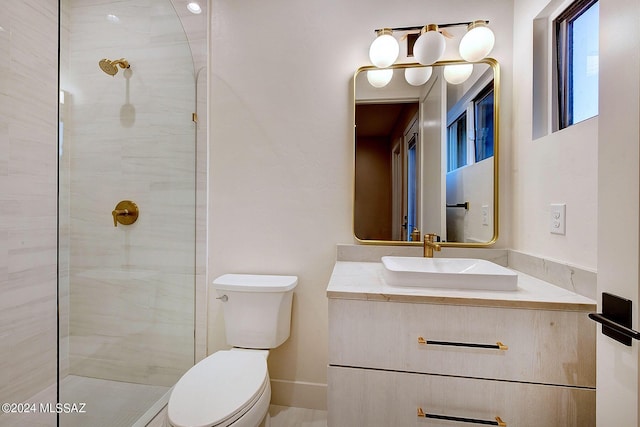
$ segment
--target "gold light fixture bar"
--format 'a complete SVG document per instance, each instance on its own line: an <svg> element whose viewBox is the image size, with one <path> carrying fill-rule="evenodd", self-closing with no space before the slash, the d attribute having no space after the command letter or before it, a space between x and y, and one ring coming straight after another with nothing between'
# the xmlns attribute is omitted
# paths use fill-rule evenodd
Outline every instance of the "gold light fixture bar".
<svg viewBox="0 0 640 427"><path fill-rule="evenodd" d="M490 21L486 20L476 20L472 21L464 22L441 24L437 24L437 28L445 28L449 27L462 26L477 25L478 22L483 22L488 25ZM385 30L398 31L419 31L426 26L423 25L419 26L400 27L392 28L387 28L389 27L379 29L375 29L374 32Z"/></svg>

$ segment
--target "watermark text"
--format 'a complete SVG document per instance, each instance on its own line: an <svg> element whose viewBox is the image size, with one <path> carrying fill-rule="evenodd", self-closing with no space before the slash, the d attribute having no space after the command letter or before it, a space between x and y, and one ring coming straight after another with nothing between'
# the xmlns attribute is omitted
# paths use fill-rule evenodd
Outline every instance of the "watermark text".
<svg viewBox="0 0 640 427"><path fill-rule="evenodd" d="M2 413L8 414L43 413L69 414L78 413L86 413L86 403L81 402L79 403L38 403L22 402L20 403L4 403L0 404Z"/></svg>

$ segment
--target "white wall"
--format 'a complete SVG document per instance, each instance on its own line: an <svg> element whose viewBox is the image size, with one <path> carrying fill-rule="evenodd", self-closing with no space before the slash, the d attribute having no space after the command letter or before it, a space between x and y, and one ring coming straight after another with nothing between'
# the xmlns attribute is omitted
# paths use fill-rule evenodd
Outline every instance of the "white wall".
<svg viewBox="0 0 640 427"><path fill-rule="evenodd" d="M455 232L455 238L448 234L448 239L456 241L479 242L489 241L493 236L493 180L486 178L493 175L493 162L491 158L454 170L446 174L447 184L447 204L455 204L469 202L469 209L459 208L453 208L447 209L447 233ZM486 226L483 222L483 206L487 207Z"/></svg>
<svg viewBox="0 0 640 427"><path fill-rule="evenodd" d="M593 118L555 133L535 139L532 138L533 69L533 20L547 6L548 1L530 0L515 0L514 4L513 99L513 158L512 169L507 178L513 182L512 227L513 249L534 255L557 260L589 269L595 270L597 265L597 172L598 118ZM555 235L550 232L550 203L566 203L566 235Z"/></svg>
<svg viewBox="0 0 640 427"><path fill-rule="evenodd" d="M57 32L58 2L50 0L29 0L21 2L0 1L0 54L3 59L0 63L0 312L0 402L24 402L56 381L56 251L56 210L57 138ZM54 425L56 415L52 414L42 421ZM28 425L30 413L16 425ZM8 421L8 416L0 414L0 425Z"/></svg>
<svg viewBox="0 0 640 427"><path fill-rule="evenodd" d="M274 386L274 403L323 408L326 379L327 350L327 308L325 290L334 263L337 243L352 243L353 122L352 75L358 67L368 64L368 48L374 36L374 28L489 19L498 40L493 54L503 65L503 148L509 153L510 94L512 38L512 6L510 0L446 1L406 0L400 8L397 3L359 0L346 2L313 0L304 2L277 0L271 2L212 0L210 125L209 283L218 275L231 272L296 274L300 279L294 302L292 336L284 345L272 352L269 363ZM209 352L225 347L221 304L210 295ZM451 60L457 53L450 48L445 55Z"/></svg>

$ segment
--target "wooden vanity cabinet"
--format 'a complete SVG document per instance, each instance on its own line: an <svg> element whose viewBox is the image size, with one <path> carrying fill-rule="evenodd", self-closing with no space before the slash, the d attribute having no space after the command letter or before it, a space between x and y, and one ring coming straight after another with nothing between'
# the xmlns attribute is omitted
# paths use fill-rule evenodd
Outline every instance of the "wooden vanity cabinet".
<svg viewBox="0 0 640 427"><path fill-rule="evenodd" d="M468 426L480 421L485 425L502 425L526 427L595 427L595 327L583 309L569 310L477 306L472 304L448 304L446 298L434 303L421 303L355 299L329 298L328 427L383 426Z"/></svg>

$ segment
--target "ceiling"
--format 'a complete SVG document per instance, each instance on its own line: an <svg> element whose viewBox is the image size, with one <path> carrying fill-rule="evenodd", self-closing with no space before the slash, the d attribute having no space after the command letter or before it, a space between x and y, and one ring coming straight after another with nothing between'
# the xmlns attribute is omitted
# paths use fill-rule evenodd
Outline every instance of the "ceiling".
<svg viewBox="0 0 640 427"><path fill-rule="evenodd" d="M362 104L356 104L355 115L356 131L358 137L378 138L389 137L400 117L402 117L404 110L411 107L412 103L403 103Z"/></svg>

